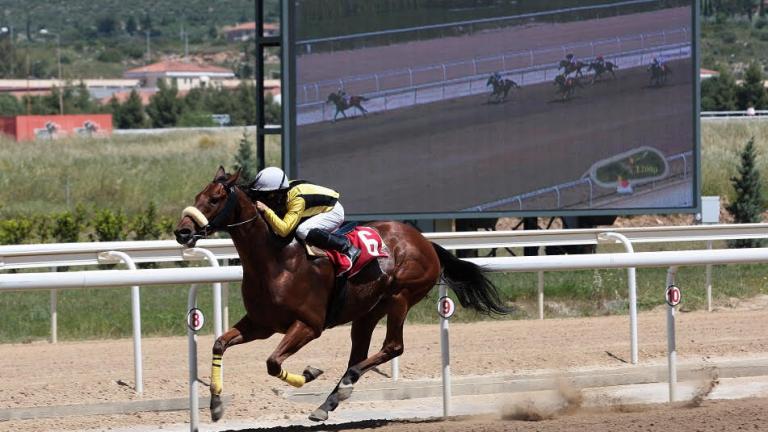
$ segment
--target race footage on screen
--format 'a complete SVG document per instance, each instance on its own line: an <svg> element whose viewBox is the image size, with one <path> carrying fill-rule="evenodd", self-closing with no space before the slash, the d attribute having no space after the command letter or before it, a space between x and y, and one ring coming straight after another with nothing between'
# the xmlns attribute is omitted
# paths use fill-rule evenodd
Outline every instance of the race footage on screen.
<svg viewBox="0 0 768 432"><path fill-rule="evenodd" d="M591 210L606 212L631 209L691 211L695 206L696 144L694 17L692 1L660 1L656 0L462 1L298 0L295 13L296 99L296 176L329 185L342 192L348 213L356 215L490 213L545 211L560 212Z"/></svg>

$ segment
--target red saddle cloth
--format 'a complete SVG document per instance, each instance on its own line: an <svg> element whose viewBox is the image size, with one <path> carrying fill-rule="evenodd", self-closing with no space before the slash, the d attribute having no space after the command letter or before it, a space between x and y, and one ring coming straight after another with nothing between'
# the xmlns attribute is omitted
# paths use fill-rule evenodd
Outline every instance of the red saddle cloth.
<svg viewBox="0 0 768 432"><path fill-rule="evenodd" d="M334 266L337 277L346 273L349 278L358 273L363 267L371 261L376 258L389 256L387 248L378 232L373 228L362 226L358 226L345 235L350 241L352 245L358 248L361 252L359 257L354 266L352 266L348 257L336 251L330 250L325 251L329 259Z"/></svg>

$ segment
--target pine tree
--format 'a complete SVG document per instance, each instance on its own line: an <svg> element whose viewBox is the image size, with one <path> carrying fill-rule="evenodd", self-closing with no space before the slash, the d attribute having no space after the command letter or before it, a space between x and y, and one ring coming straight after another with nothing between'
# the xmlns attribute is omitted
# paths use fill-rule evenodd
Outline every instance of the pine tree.
<svg viewBox="0 0 768 432"><path fill-rule="evenodd" d="M147 113L151 120L153 128L161 128L172 127L176 125L181 114L182 109L182 105L181 101L178 97L178 90L175 80L170 87L163 78L158 81L158 92L153 95L147 108Z"/></svg>
<svg viewBox="0 0 768 432"><path fill-rule="evenodd" d="M759 62L753 62L745 72L744 81L738 93L738 101L740 109L747 109L751 107L757 109L763 109L768 105L766 102L767 98L764 86L764 79L762 67Z"/></svg>
<svg viewBox="0 0 768 432"><path fill-rule="evenodd" d="M702 81L701 84L701 102L703 111L733 111L737 110L737 91L739 90L733 77L727 66L718 67L719 75Z"/></svg>
<svg viewBox="0 0 768 432"><path fill-rule="evenodd" d="M236 170L241 168L241 178L250 181L257 175L257 165L253 153L251 144L249 140L249 136L246 129L244 128L242 137L239 142L238 152L235 156L235 164L233 168Z"/></svg>
<svg viewBox="0 0 768 432"><path fill-rule="evenodd" d="M140 97L137 91L134 88L129 95L128 99L125 102L120 109L120 128L127 129L133 129L142 128L146 125L144 108Z"/></svg>
<svg viewBox="0 0 768 432"><path fill-rule="evenodd" d="M739 176L735 176L730 178L736 193L736 200L726 208L733 217L736 223L754 223L761 222L761 216L764 210L762 193L760 181L760 175L756 165L756 152L754 146L754 136L747 143L740 156L741 162L739 169ZM739 248L750 247L759 247L762 241L755 239L742 239L728 242L730 246Z"/></svg>

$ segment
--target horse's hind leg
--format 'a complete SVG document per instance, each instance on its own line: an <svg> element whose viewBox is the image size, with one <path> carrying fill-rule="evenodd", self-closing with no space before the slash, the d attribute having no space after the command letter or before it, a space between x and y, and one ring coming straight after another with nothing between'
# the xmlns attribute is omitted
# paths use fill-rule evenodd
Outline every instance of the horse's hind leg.
<svg viewBox="0 0 768 432"><path fill-rule="evenodd" d="M313 380L323 373L321 370L314 368L308 366L301 375L290 373L282 369L282 364L285 360L311 341L315 339L320 335L322 330L313 328L305 323L297 320L291 325L276 349L267 360L267 370L269 374L295 387L301 387L305 384Z"/></svg>
<svg viewBox="0 0 768 432"><path fill-rule="evenodd" d="M350 365L338 384L320 407L310 414L309 419L316 421L325 421L328 417L328 413L336 408L340 402L350 397L354 386L361 376L370 370L402 354L404 349L403 342L403 327L409 307L408 299L401 292L387 301L385 308L387 316L387 330L384 342L380 351L372 356L365 358L373 328L381 317L373 314L371 321L362 322L358 324L360 339L356 345L353 341L353 349L350 359ZM362 359L353 364L358 358Z"/></svg>
<svg viewBox="0 0 768 432"><path fill-rule="evenodd" d="M246 315L235 325L216 340L213 346L213 354L211 378L210 390L211 394L211 400L210 407L212 420L216 422L223 416L224 408L220 396L223 390L223 377L222 370L223 354L229 347L259 339L265 339L272 335L273 331L255 326Z"/></svg>

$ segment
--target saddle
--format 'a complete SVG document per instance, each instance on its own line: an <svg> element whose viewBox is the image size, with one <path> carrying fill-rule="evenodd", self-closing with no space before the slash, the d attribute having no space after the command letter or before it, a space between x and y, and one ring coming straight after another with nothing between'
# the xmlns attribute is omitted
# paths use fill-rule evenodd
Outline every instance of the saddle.
<svg viewBox="0 0 768 432"><path fill-rule="evenodd" d="M355 223L346 223L333 233L343 235L349 239L353 246L357 247L361 252L353 267L347 256L332 250L325 250L305 244L308 255L312 257L327 257L331 262L334 267L336 276L341 276L352 277L365 267L368 263L377 258L389 256L389 252L380 235L376 230L370 227L363 226L359 226Z"/></svg>

